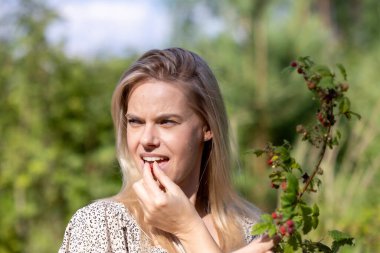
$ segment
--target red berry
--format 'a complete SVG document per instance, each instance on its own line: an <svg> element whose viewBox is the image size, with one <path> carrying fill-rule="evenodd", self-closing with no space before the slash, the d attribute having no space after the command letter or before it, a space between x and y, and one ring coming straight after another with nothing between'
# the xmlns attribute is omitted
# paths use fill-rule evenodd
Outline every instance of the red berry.
<svg viewBox="0 0 380 253"><path fill-rule="evenodd" d="M268 159L267 162L268 165L271 166L273 165L273 160L272 159Z"/></svg>
<svg viewBox="0 0 380 253"><path fill-rule="evenodd" d="M295 68L295 67L299 66L298 65L296 61L292 61L290 65L291 65L291 67Z"/></svg>
<svg viewBox="0 0 380 253"><path fill-rule="evenodd" d="M285 226L280 226L279 230L282 235L285 235L287 231L287 230Z"/></svg>
<svg viewBox="0 0 380 253"><path fill-rule="evenodd" d="M275 184L272 182L271 184L271 188L276 189L280 188L279 187L279 185Z"/></svg>
<svg viewBox="0 0 380 253"><path fill-rule="evenodd" d="M303 74L304 72L302 68L300 66L297 70L297 71L299 74Z"/></svg>
<svg viewBox="0 0 380 253"><path fill-rule="evenodd" d="M316 87L316 83L311 81L307 83L308 88L311 90L315 89Z"/></svg>
<svg viewBox="0 0 380 253"><path fill-rule="evenodd" d="M289 228L294 227L294 222L292 220L288 220L287 222L286 220L286 224Z"/></svg>
<svg viewBox="0 0 380 253"><path fill-rule="evenodd" d="M289 234L289 235L293 234L295 230L294 227L288 227L287 231Z"/></svg>
<svg viewBox="0 0 380 253"><path fill-rule="evenodd" d="M273 212L272 214L272 218L275 219L279 218L278 217L276 212Z"/></svg>
<svg viewBox="0 0 380 253"><path fill-rule="evenodd" d="M342 92L346 92L349 88L349 84L347 83L342 83L340 86Z"/></svg>
<svg viewBox="0 0 380 253"><path fill-rule="evenodd" d="M322 113L320 112L318 113L317 114L317 118L323 126L325 124L325 120Z"/></svg>
<svg viewBox="0 0 380 253"><path fill-rule="evenodd" d="M285 181L284 180L281 184L281 189L285 191L287 188L287 182Z"/></svg>

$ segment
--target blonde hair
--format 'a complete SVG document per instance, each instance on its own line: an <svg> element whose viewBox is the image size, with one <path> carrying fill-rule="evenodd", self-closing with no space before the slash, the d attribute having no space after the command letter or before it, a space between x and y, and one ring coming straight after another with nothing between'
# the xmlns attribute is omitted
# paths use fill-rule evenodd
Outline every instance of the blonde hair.
<svg viewBox="0 0 380 253"><path fill-rule="evenodd" d="M221 93L216 79L206 62L201 57L194 53L180 48L170 48L163 50L151 50L138 59L122 76L114 92L112 100L112 115L115 129L117 154L123 175L123 185L121 191L116 197L119 201L122 201L135 217L142 229L159 242L159 244L170 252L176 252L173 244L175 239L170 235L162 231L158 231L148 227L143 221L141 208L137 202L134 192L131 187L134 182L140 178L140 174L137 168L133 165L128 156L125 117L130 93L136 86L149 80L163 81L180 87L188 97L190 106L207 125L213 134L213 138L205 143L202 157L199 187L197 195L196 205L211 215L221 246L222 250L232 250L244 245L244 235L241 225L241 216L248 216L256 220L258 215L254 207L239 197L233 189L230 177L232 164L228 122L225 108Z"/></svg>

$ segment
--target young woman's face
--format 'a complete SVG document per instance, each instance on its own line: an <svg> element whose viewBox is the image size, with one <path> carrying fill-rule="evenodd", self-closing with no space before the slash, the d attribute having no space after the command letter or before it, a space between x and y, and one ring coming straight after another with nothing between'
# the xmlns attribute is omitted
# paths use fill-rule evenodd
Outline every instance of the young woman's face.
<svg viewBox="0 0 380 253"><path fill-rule="evenodd" d="M183 91L174 85L163 82L153 80L142 84L136 87L130 95L126 117L127 119L127 144L129 153L138 167L142 169L145 162L151 162L156 161L165 174L184 190L190 189L198 184L203 145L205 139L210 138L211 134L198 115L189 107L188 100Z"/></svg>

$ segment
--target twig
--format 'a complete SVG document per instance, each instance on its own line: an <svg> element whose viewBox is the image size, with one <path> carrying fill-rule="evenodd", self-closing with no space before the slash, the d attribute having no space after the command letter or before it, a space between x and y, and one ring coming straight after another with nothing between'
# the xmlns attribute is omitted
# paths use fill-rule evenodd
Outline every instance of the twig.
<svg viewBox="0 0 380 253"><path fill-rule="evenodd" d="M300 200L305 192L306 192L309 186L314 178L318 172L320 168L320 165L323 159L326 152L327 144L329 136L330 136L331 126L329 126L327 130L327 134L324 136L323 143L322 147L319 154L319 158L317 163L312 174L307 180L304 186L300 192L298 196L297 200Z"/></svg>

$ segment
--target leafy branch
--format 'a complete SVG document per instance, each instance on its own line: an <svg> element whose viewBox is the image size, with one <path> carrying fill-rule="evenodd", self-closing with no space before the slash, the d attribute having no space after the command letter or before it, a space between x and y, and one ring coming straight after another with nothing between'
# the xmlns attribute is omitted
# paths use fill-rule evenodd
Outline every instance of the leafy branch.
<svg viewBox="0 0 380 253"><path fill-rule="evenodd" d="M342 81L337 80L336 74L326 66L315 64L310 57L301 57L291 63L287 70L297 73L302 76L308 89L313 93L313 97L318 103L315 122L309 126L297 125L296 131L302 136L302 140L320 150L310 176L291 155L292 146L286 140L281 146L276 146L270 143L263 149L259 149L254 152L258 157L266 153L268 157L267 163L272 169L269 177L273 188L281 191L279 207L271 215L267 214L262 215L262 221L253 226L252 235L260 235L266 233L270 236L278 235L281 239L276 248L276 252L323 252L330 253L337 252L342 245L354 245L354 239L346 234L335 230L328 232L333 241L332 245L328 246L320 242L315 242L302 238L319 225L319 208L317 204L308 203L303 200L304 194L317 192L321 183L319 176L323 174L321 165L328 147L332 149L339 144L341 135L338 130L334 131L335 121L341 117L351 119L353 115L360 119L359 115L351 110L351 102L345 94L349 88L346 71L342 63L337 65Z"/></svg>

